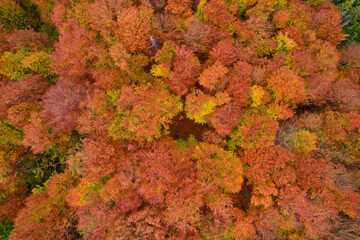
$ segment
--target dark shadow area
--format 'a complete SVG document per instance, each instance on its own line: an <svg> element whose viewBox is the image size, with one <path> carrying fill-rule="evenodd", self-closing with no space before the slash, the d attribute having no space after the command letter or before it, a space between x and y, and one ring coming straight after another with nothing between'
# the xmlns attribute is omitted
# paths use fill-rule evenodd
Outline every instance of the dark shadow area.
<svg viewBox="0 0 360 240"><path fill-rule="evenodd" d="M233 201L234 205L234 207L241 209L246 212L248 211L252 194L253 188L254 187L250 184L249 184L247 179L245 178L242 185L241 191L237 193L229 194L231 197Z"/></svg>
<svg viewBox="0 0 360 240"><path fill-rule="evenodd" d="M172 122L170 126L169 125L170 136L174 138L175 139L180 139L178 138L186 139L192 134L198 141L202 141L202 134L204 130L206 130L213 129L208 126L209 125L203 124L198 124L194 122L194 121L187 118L186 117L184 113L179 113L176 117L172 119Z"/></svg>

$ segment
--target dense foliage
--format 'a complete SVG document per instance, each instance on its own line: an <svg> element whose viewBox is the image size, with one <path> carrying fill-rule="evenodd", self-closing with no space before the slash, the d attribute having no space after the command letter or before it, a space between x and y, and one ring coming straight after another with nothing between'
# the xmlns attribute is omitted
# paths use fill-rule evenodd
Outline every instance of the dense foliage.
<svg viewBox="0 0 360 240"><path fill-rule="evenodd" d="M360 42L360 1L358 0L333 0L334 4L336 4L337 5L342 16L342 21L341 25L343 28L345 33L348 34L347 39L347 41L355 41Z"/></svg>
<svg viewBox="0 0 360 240"><path fill-rule="evenodd" d="M0 239L271 239L359 239L360 233L360 46L359 2L355 0L335 1L339 8L328 0L64 0L1 0L0 5Z"/></svg>

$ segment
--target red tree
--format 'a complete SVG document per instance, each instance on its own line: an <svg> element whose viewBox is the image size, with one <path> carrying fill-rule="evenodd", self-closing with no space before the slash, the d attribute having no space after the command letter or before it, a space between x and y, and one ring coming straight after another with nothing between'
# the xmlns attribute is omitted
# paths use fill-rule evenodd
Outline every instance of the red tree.
<svg viewBox="0 0 360 240"><path fill-rule="evenodd" d="M94 36L83 27L79 26L77 21L71 20L65 27L61 29L60 34L59 41L54 44L56 50L51 54L52 62L51 66L54 72L61 75L83 76L88 70L87 68L89 63L95 59L95 40Z"/></svg>
<svg viewBox="0 0 360 240"><path fill-rule="evenodd" d="M77 124L77 118L80 114L80 105L81 101L85 98L88 92L89 86L88 84L81 83L76 79L60 79L55 86L51 87L48 92L44 95L43 100L43 107L44 109L42 113L44 120L48 121L51 126L56 128L59 130L68 131L75 128Z"/></svg>

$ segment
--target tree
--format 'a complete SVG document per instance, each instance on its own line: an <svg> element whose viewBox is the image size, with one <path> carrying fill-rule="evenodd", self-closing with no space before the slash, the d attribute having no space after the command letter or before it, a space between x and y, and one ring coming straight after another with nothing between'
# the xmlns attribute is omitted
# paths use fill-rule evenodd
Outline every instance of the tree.
<svg viewBox="0 0 360 240"><path fill-rule="evenodd" d="M189 17L189 25L186 30L184 38L186 43L190 49L197 53L205 54L209 51L210 47L221 39L225 38L229 35L227 33L215 27L210 24L202 22L198 18L194 17Z"/></svg>
<svg viewBox="0 0 360 240"><path fill-rule="evenodd" d="M155 55L155 60L159 65L153 65L151 72L156 77L163 77L169 86L171 90L179 95L183 95L189 91L189 89L195 85L198 75L200 71L200 64L198 59L193 52L184 46L176 46L169 42L165 42L162 49Z"/></svg>
<svg viewBox="0 0 360 240"><path fill-rule="evenodd" d="M54 44L55 50L51 55L51 67L55 73L59 75L82 76L87 72L87 67L95 58L95 50L96 48L95 43L96 43L94 35L86 30L85 28L80 26L76 20L71 20L62 28L60 32L59 41Z"/></svg>
<svg viewBox="0 0 360 240"><path fill-rule="evenodd" d="M242 107L245 107L249 105L250 103L248 95L250 91L250 84L243 79L235 76L231 79L228 87L226 90L234 100L234 102L238 105Z"/></svg>
<svg viewBox="0 0 360 240"><path fill-rule="evenodd" d="M55 26L51 19L53 4L51 1L45 0L32 0L30 1L37 5L40 11L40 15L42 22L43 22L48 26L52 28L56 27Z"/></svg>
<svg viewBox="0 0 360 240"><path fill-rule="evenodd" d="M124 109L120 104L119 111L109 128L109 132L114 140L134 140L146 142L150 142L161 137L163 133L167 131L170 120L174 117L181 111L183 107L179 96L176 96L169 93L162 82L157 81L153 84L149 84L133 87L135 101L130 104L130 109Z"/></svg>
<svg viewBox="0 0 360 240"><path fill-rule="evenodd" d="M139 208L141 204L142 200L139 194L135 190L135 184L132 184L130 179L124 174L117 174L112 178L101 188L100 195L102 199L105 203L110 204L115 203L115 207L122 213L133 211Z"/></svg>
<svg viewBox="0 0 360 240"><path fill-rule="evenodd" d="M236 49L230 39L227 39L220 41L216 44L214 48L211 49L209 53L210 57L214 62L218 61L226 67L227 67L234 63L237 59L236 53Z"/></svg>
<svg viewBox="0 0 360 240"><path fill-rule="evenodd" d="M173 65L173 71L169 70L169 79L167 82L171 90L180 95L183 95L188 92L190 88L194 86L196 82L196 79L200 71L200 64L198 58L194 55L192 51L188 50L186 47L182 46L177 48L176 55Z"/></svg>
<svg viewBox="0 0 360 240"><path fill-rule="evenodd" d="M17 51L21 49L29 51L39 50L45 48L51 48L51 43L49 38L47 34L35 31L33 30L35 29L29 28L31 29L15 30L7 37L7 47L12 51Z"/></svg>
<svg viewBox="0 0 360 240"><path fill-rule="evenodd" d="M123 159L125 155L123 148L113 141L107 137L100 137L96 138L87 138L82 141L82 150L75 152L68 161L70 169L71 169L80 176L91 180L98 181L104 177L110 177L117 169L120 164L118 161ZM106 168L102 167L105 165L109 166Z"/></svg>
<svg viewBox="0 0 360 240"><path fill-rule="evenodd" d="M55 176L48 182L46 189L41 193L32 195L27 199L25 208L20 211L15 220L14 229L9 238L12 239L26 238L30 235L36 238L42 239L47 238L56 238L74 235L76 236L76 232L71 232L73 213L67 207L65 197L69 190L73 185L75 180L73 175L69 171ZM47 228L47 232L43 230Z"/></svg>
<svg viewBox="0 0 360 240"><path fill-rule="evenodd" d="M7 117L11 124L17 128L21 129L25 127L26 125L30 123L30 118L32 114L33 113L40 112L41 109L39 105L35 103L28 102L24 102L24 103L19 104L9 108Z"/></svg>
<svg viewBox="0 0 360 240"><path fill-rule="evenodd" d="M339 12L335 5L334 5L329 2L320 5L320 9L314 16L314 23L316 27L316 30L318 37L327 40L332 43L332 44L337 45L343 40L345 40L345 35L342 31L342 27L340 25L342 21L341 16Z"/></svg>
<svg viewBox="0 0 360 240"><path fill-rule="evenodd" d="M49 135L48 128L49 128L43 120L39 114L32 114L31 117L30 121L32 121L28 125L24 127L24 131L25 135L23 140L23 144L32 148L33 153L39 153L43 152L45 148L50 148L51 144L52 137L50 133Z"/></svg>
<svg viewBox="0 0 360 240"><path fill-rule="evenodd" d="M113 90L123 85L124 84L129 84L129 80L126 78L122 72L116 69L105 67L100 69L93 72L92 74L96 82L95 84L100 87L107 91Z"/></svg>
<svg viewBox="0 0 360 240"><path fill-rule="evenodd" d="M307 153L311 151L316 150L317 138L316 134L305 129L299 129L299 128L295 126L291 126L286 129L281 129L278 134L278 142L285 146L294 153L301 154Z"/></svg>
<svg viewBox="0 0 360 240"><path fill-rule="evenodd" d="M174 194L177 192L184 194L179 200L183 198L190 197L195 189L192 181L194 180L195 174L193 164L188 157L175 149L175 142L166 138L157 143L154 144L148 149L135 155L136 158L139 162L139 168L137 173L140 183L138 191L146 200L155 205L160 205L164 202L166 194ZM183 182L183 185L179 185L178 182Z"/></svg>
<svg viewBox="0 0 360 240"><path fill-rule="evenodd" d="M238 122L242 113L242 109L237 105L233 103L217 108L209 117L209 120L212 125L220 136L224 138L225 137L231 133Z"/></svg>
<svg viewBox="0 0 360 240"><path fill-rule="evenodd" d="M1 74L6 76L12 80L16 81L30 72L30 69L26 68L22 63L22 61L30 54L25 50L20 50L15 53L10 52L6 52L1 56L1 60L0 73Z"/></svg>
<svg viewBox="0 0 360 240"><path fill-rule="evenodd" d="M118 25L118 31L116 31L116 35L119 39L125 46L130 52L135 52L140 51L147 52L150 45L149 37L150 35L152 14L148 11L144 10L140 10L134 7L129 9L125 12L124 10L117 19Z"/></svg>
<svg viewBox="0 0 360 240"><path fill-rule="evenodd" d="M272 20L275 27L280 28L286 28L288 26L290 18L290 14L288 10L286 9L281 9L274 13L273 16L273 20Z"/></svg>
<svg viewBox="0 0 360 240"><path fill-rule="evenodd" d="M340 55L335 46L330 43L326 41L321 41L317 40L317 42L312 46L315 57L315 61L317 64L321 73L329 74L330 73L334 75L336 74L337 70L337 66L339 63L340 59Z"/></svg>
<svg viewBox="0 0 360 240"><path fill-rule="evenodd" d="M19 81L5 84L0 88L1 98L0 108L2 111L1 117L4 119L9 119L14 124L18 126L18 127L22 127L26 125L32 112L40 111L39 105L38 103L42 95L48 88L48 84L44 78L39 75L29 74L29 75L20 79Z"/></svg>
<svg viewBox="0 0 360 240"><path fill-rule="evenodd" d="M117 14L125 11L134 4L130 1L122 0L113 2L109 2L102 0L97 0L92 3L88 7L90 27L100 32L104 39L109 40L108 38L115 34L117 22L116 23Z"/></svg>
<svg viewBox="0 0 360 240"><path fill-rule="evenodd" d="M166 6L166 10L172 14L177 15L179 15L183 17L186 17L192 14L191 7L192 9L193 2L190 0L183 1L175 0L172 0L168 1Z"/></svg>
<svg viewBox="0 0 360 240"><path fill-rule="evenodd" d="M228 10L228 6L223 1L219 0L215 0L215 1L208 2L202 10L202 11L204 15L204 19L216 26L226 30L230 30L232 22L235 20Z"/></svg>
<svg viewBox="0 0 360 240"><path fill-rule="evenodd" d="M50 68L50 55L47 53L43 51L40 51L32 53L27 57L25 57L22 61L23 67L28 68L34 72L38 73L45 77L50 77L54 76L54 74Z"/></svg>
<svg viewBox="0 0 360 240"><path fill-rule="evenodd" d="M264 114L260 113L256 113L256 111L250 110L243 114L238 124L238 126L230 135L231 139L229 142L229 147L234 150L238 145L246 152L256 151L257 149L269 147L274 145L275 143L276 134L278 130L278 122L272 119L268 116Z"/></svg>
<svg viewBox="0 0 360 240"><path fill-rule="evenodd" d="M350 43L341 49L341 62L348 68L353 69L357 71L360 69L360 61L359 56L360 48L360 44L356 43Z"/></svg>
<svg viewBox="0 0 360 240"><path fill-rule="evenodd" d="M329 230L335 225L338 211L336 209L334 205L334 198L326 191L323 192L321 196L312 200L308 199L305 192L301 192L298 188L287 188L283 190L280 194L279 199L279 203L282 208L288 213L286 217L290 218L293 216L299 216L294 218L295 224L294 222L295 227L299 229L303 227L305 236L311 238L318 238L325 237L329 235Z"/></svg>
<svg viewBox="0 0 360 240"><path fill-rule="evenodd" d="M338 81L333 84L332 90L331 99L339 109L347 112L349 111L353 111L359 109L359 98L360 90L358 86L351 82L347 79L346 79L342 81Z"/></svg>
<svg viewBox="0 0 360 240"><path fill-rule="evenodd" d="M186 115L189 119L193 119L196 123L200 123L202 124L206 122L207 122L207 116L215 111L216 106L218 105L216 99L213 97L209 95L204 94L201 90L196 90L186 96L185 111ZM221 105L223 104L218 104Z"/></svg>
<svg viewBox="0 0 360 240"><path fill-rule="evenodd" d="M310 51L306 50L295 50L293 54L293 61L292 61L294 69L299 76L306 77L313 74L318 72L319 71L318 66L313 62L315 61L314 56Z"/></svg>
<svg viewBox="0 0 360 240"><path fill-rule="evenodd" d="M357 17L351 16L359 6L352 0L333 0L343 2L341 9L351 15L341 17L336 7L328 0L287 1L283 0L184 0L1 0L0 6L0 228L9 226L8 220L15 219L10 239L295 239L357 239L359 224L359 182L360 131L359 46L354 43L347 45L340 24L355 29Z"/></svg>
<svg viewBox="0 0 360 240"><path fill-rule="evenodd" d="M53 127L56 127L58 131L68 131L75 128L77 125L77 118L80 114L81 107L80 104L84 99L88 93L89 85L85 83L81 84L78 79L72 79L60 79L55 86L51 87L48 92L44 95L43 100L43 108L42 115L44 120L48 121L49 125Z"/></svg>
<svg viewBox="0 0 360 240"><path fill-rule="evenodd" d="M201 74L199 78L199 83L206 88L210 90L214 90L215 89L217 85L227 73L228 71L229 70L225 67L219 62L215 62L215 64L204 70Z"/></svg>
<svg viewBox="0 0 360 240"><path fill-rule="evenodd" d="M360 38L359 37L358 30L360 26L359 23L359 12L360 10L359 5L356 1L352 0L345 0L347 1L339 0L333 0L335 1L331 1L338 7L342 17L341 27L343 28L345 34L347 34L347 40L359 42Z"/></svg>
<svg viewBox="0 0 360 240"><path fill-rule="evenodd" d="M250 153L241 153L242 160L246 166L246 170L245 175L251 184L255 184L257 187L263 183L267 182L267 185L271 184L271 180L276 178L276 177L282 169L286 169L286 164L292 160L294 156L290 151L285 148L277 146L259 149L258 151L254 151ZM291 179L291 176L284 174L290 170L285 170L281 180L285 182L287 180Z"/></svg>
<svg viewBox="0 0 360 240"><path fill-rule="evenodd" d="M201 187L204 191L213 187L221 189L225 192L235 193L240 191L243 180L243 166L242 162L238 159L234 153L225 150L215 145L207 143L201 143L196 146L194 153L192 156L197 162L196 168L198 169L198 180Z"/></svg>
<svg viewBox="0 0 360 240"><path fill-rule="evenodd" d="M18 2L9 0L1 1L0 8L0 15L1 13L0 21L0 25L4 25L4 27L10 30L17 29L24 29L29 26L38 28L41 24L39 20L40 19L36 19L36 15L34 12L34 7L31 2L24 2L21 4Z"/></svg>
<svg viewBox="0 0 360 240"><path fill-rule="evenodd" d="M108 130L110 125L114 118L115 111L109 101L110 96L112 102L114 98L116 99L118 91L114 90L107 93L101 89L95 88L92 92L87 95L79 105L79 108L82 109L77 118L77 129L80 133L85 135L104 136L108 136ZM110 81L105 84L112 84ZM114 93L114 96L112 99L112 93Z"/></svg>
<svg viewBox="0 0 360 240"><path fill-rule="evenodd" d="M268 82L268 88L272 93L273 99L274 97L275 102L283 102L288 104L293 105L297 104L304 100L305 96L305 85L303 79L297 76L289 69L285 67L281 67L280 69L276 71L269 77Z"/></svg>
<svg viewBox="0 0 360 240"><path fill-rule="evenodd" d="M165 41L177 42L181 39L183 38L183 33L177 24L176 18L174 15L167 13L161 14L159 13L155 15L153 23L153 34L154 40L159 44L167 42ZM155 52L157 51L159 46L155 45L153 51ZM160 0L162 5L166 5L164 0Z"/></svg>
<svg viewBox="0 0 360 240"><path fill-rule="evenodd" d="M333 76L329 75L321 74L313 74L315 75L311 75L308 79L309 83L309 87L308 91L310 96L310 101L315 104L319 105L323 104L326 100L331 90L331 85L334 80Z"/></svg>

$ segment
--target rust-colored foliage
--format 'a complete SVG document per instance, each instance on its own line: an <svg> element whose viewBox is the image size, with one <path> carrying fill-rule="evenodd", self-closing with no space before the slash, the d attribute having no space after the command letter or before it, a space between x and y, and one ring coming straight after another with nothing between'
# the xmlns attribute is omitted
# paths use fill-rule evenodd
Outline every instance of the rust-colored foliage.
<svg viewBox="0 0 360 240"><path fill-rule="evenodd" d="M45 47L50 47L49 40L48 36L44 33L37 32L30 28L31 29L21 30L15 30L7 39L8 45L4 45L12 51L17 50L23 49L32 50L38 50Z"/></svg>
<svg viewBox="0 0 360 240"><path fill-rule="evenodd" d="M151 28L151 22L152 14L145 10L139 10L134 7L120 13L117 19L118 23L116 35L129 51L134 52L138 51L142 51L146 52L149 51L150 41L149 37Z"/></svg>
<svg viewBox="0 0 360 240"><path fill-rule="evenodd" d="M218 108L209 116L209 120L215 129L218 134L223 137L225 137L230 134L238 122L242 113L242 109L237 105L233 103L233 104L226 105L222 107Z"/></svg>
<svg viewBox="0 0 360 240"><path fill-rule="evenodd" d="M0 116L5 119L9 117L9 113L11 119L13 117L18 118L18 116L13 115L8 112L10 108L22 108L18 105L30 104L35 106L40 99L42 95L49 87L45 79L38 75L33 74L29 74L28 76L22 78L17 82L13 82L6 84L0 85L0 109L1 111ZM29 111L36 111L39 109L35 107L27 110ZM28 115L27 113L22 113L26 119ZM15 109L11 110L14 111ZM21 120L27 120L23 119Z"/></svg>
<svg viewBox="0 0 360 240"><path fill-rule="evenodd" d="M248 95L250 92L250 85L244 80L238 77L234 77L232 78L231 79L229 85L226 91L232 96L236 104L240 106L244 107L250 104L250 101Z"/></svg>
<svg viewBox="0 0 360 240"><path fill-rule="evenodd" d="M337 67L339 63L340 59L340 55L335 46L326 41L319 41L319 40L311 47L313 47L313 51L315 55L315 62L318 66L320 70L320 72L328 74L332 74L336 75Z"/></svg>
<svg viewBox="0 0 360 240"><path fill-rule="evenodd" d="M200 71L200 64L197 58L193 53L193 52L189 50L186 47L182 46L177 48L176 55L173 61L173 70L169 70L169 76L168 80L166 80L171 90L180 95L183 95L189 91L189 89L195 85L197 79L196 79Z"/></svg>
<svg viewBox="0 0 360 240"><path fill-rule="evenodd" d="M327 237L331 234L330 230L335 226L338 212L334 202L334 198L326 189L319 197L311 199L307 197L305 192L301 192L297 187L291 188L287 187L280 194L279 199L279 203L284 210L285 217L289 218L293 217L293 229L304 227L304 234L309 238L322 238Z"/></svg>
<svg viewBox="0 0 360 240"><path fill-rule="evenodd" d="M256 229L254 225L253 224L253 219L250 217L245 217L241 216L235 223L234 234L236 238L237 239L241 239L245 238L252 239L258 239L258 237L256 233Z"/></svg>
<svg viewBox="0 0 360 240"><path fill-rule="evenodd" d="M94 36L83 27L79 26L77 21L72 20L64 27L60 33L59 41L55 43L55 51L51 55L52 62L51 66L54 72L60 75L83 76L87 69L89 63L94 60L95 56L95 44L96 42Z"/></svg>
<svg viewBox="0 0 360 240"><path fill-rule="evenodd" d="M198 18L194 17L189 19L189 25L184 36L186 44L195 52L204 54L208 52L211 47L219 40L227 37L227 33L209 24L202 22Z"/></svg>
<svg viewBox="0 0 360 240"><path fill-rule="evenodd" d="M328 95L330 90L331 90L331 86L334 79L331 75L315 74L313 75L312 75L308 78L309 84L308 92L311 98L310 99L314 104L318 104L321 105L324 101Z"/></svg>
<svg viewBox="0 0 360 240"><path fill-rule="evenodd" d="M291 70L285 67L282 67L276 71L269 77L268 82L268 87L271 92L275 102L282 102L290 104L297 104L305 100L305 87L304 80L298 76L294 74Z"/></svg>
<svg viewBox="0 0 360 240"><path fill-rule="evenodd" d="M331 2L326 2L328 3L323 4L320 9L314 16L314 23L316 26L316 30L318 37L329 41L330 42L335 45L339 44L341 41L345 39L345 35L342 31L340 24L342 21L340 13L337 11L337 7L330 3Z"/></svg>
<svg viewBox="0 0 360 240"><path fill-rule="evenodd" d="M176 24L176 20L174 16L170 14L166 13L160 14L155 14L155 15L153 23L153 34L154 38L159 44L168 41L176 41L176 42L183 38L183 34ZM154 46L154 50L158 50L157 48L161 46Z"/></svg>
<svg viewBox="0 0 360 240"><path fill-rule="evenodd" d="M23 187L16 191L7 195L5 199L3 198L0 203L0 218L3 219L14 219L20 210L25 207L26 193L26 188Z"/></svg>
<svg viewBox="0 0 360 240"><path fill-rule="evenodd" d="M96 81L96 85L102 88L107 91L115 89L120 86L124 84L128 83L128 81L125 77L119 70L106 67L103 68L98 70L97 70L92 73L94 78Z"/></svg>
<svg viewBox="0 0 360 240"><path fill-rule="evenodd" d="M273 15L273 22L276 28L286 28L288 26L290 18L290 14L289 11L285 9L282 9L278 11Z"/></svg>
<svg viewBox="0 0 360 240"><path fill-rule="evenodd" d="M35 103L34 103L25 102L18 105L16 105L12 107L8 110L8 117L7 117L10 123L17 128L21 129L25 126L30 123L30 117L33 112L39 112L41 109L39 105Z"/></svg>
<svg viewBox="0 0 360 240"><path fill-rule="evenodd" d="M135 157L139 162L139 168L137 174L139 178L140 184L138 191L146 200L155 205L163 203L166 195L176 194L179 201L183 201L194 193L195 188L193 180L194 180L195 174L193 163L190 161L189 157L174 149L175 142L166 138L161 141L153 145L148 149L138 152Z"/></svg>
<svg viewBox="0 0 360 240"><path fill-rule="evenodd" d="M310 51L306 50L298 50L293 53L293 59L292 64L293 62L293 67L299 75L305 77L315 73L319 71L319 70L317 66L314 62L315 61L314 56Z"/></svg>
<svg viewBox="0 0 360 240"><path fill-rule="evenodd" d="M120 162L125 156L120 144L114 143L109 138L103 137L97 138L88 138L82 141L82 150L75 153L69 160L69 167L75 172L79 175L91 179L99 180L104 176L111 176L116 170L119 165L120 167ZM109 166L105 170L101 167L105 165Z"/></svg>
<svg viewBox="0 0 360 240"><path fill-rule="evenodd" d="M203 9L203 13L206 20L207 20L211 23L223 29L227 29L234 20L234 17L228 11L228 9L227 4L220 0L215 0L207 3Z"/></svg>
<svg viewBox="0 0 360 240"><path fill-rule="evenodd" d="M199 83L206 88L210 90L211 90L215 89L217 85L227 73L228 71L228 69L219 62L217 61L213 65L206 69L202 72L199 78Z"/></svg>
<svg viewBox="0 0 360 240"><path fill-rule="evenodd" d="M100 196L105 203L110 203L114 202L116 207L120 212L125 213L139 208L141 203L141 198L135 190L132 185L131 179L123 173L121 174L117 174L106 183L102 188L100 192Z"/></svg>
<svg viewBox="0 0 360 240"><path fill-rule="evenodd" d="M237 60L236 50L231 40L227 39L219 42L218 42L214 48L210 50L209 54L211 59L215 61L219 61L221 63L225 66L229 66Z"/></svg>
<svg viewBox="0 0 360 240"><path fill-rule="evenodd" d="M24 127L24 130L25 136L23 140L23 144L30 147L34 153L38 153L43 152L45 148L49 148L51 145L51 140L52 136L48 133L48 127L44 122L41 117L37 114L33 114L31 117L30 121L32 121L28 125Z"/></svg>
<svg viewBox="0 0 360 240"><path fill-rule="evenodd" d="M170 13L175 15L179 15L183 17L186 17L192 14L192 7L193 1L191 0L169 0L167 1L166 10Z"/></svg>
<svg viewBox="0 0 360 240"><path fill-rule="evenodd" d="M103 35L106 40L110 40L107 38L114 34L117 27L116 21L117 15L128 8L132 6L131 1L122 0L118 1L96 0L91 4L90 4L88 9L89 15L89 21L92 28L98 31Z"/></svg>
<svg viewBox="0 0 360 240"><path fill-rule="evenodd" d="M78 125L77 129L80 133L84 134L88 134L98 136L108 136L108 129L110 124L114 117L114 110L110 105L109 107L108 98L109 98L105 91L98 89L94 89L94 91L90 94L81 102L79 107L82 111L81 116L78 117Z"/></svg>
<svg viewBox="0 0 360 240"><path fill-rule="evenodd" d="M353 43L349 44L341 49L341 54L342 60L346 65L347 67L356 68L360 68L360 44L358 43Z"/></svg>
<svg viewBox="0 0 360 240"><path fill-rule="evenodd" d="M247 164L247 170L245 174L247 178L250 182L254 184L258 184L265 181L270 181L276 173L286 167L286 163L290 161L294 158L293 154L283 147L276 146L271 148L264 148L256 152L248 154L244 154L243 158L243 162ZM286 175L282 176L282 177L286 178ZM284 179L281 181L285 181Z"/></svg>
<svg viewBox="0 0 360 240"><path fill-rule="evenodd" d="M351 111L358 110L360 106L360 91L359 86L356 85L347 79L344 79L346 80L335 82L332 86L332 98L331 98L338 108L344 111Z"/></svg>

